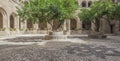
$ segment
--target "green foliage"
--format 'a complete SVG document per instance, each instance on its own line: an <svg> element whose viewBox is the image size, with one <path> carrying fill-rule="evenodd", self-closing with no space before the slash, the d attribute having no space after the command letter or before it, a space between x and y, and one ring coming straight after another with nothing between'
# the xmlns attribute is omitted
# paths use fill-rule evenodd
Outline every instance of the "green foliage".
<svg viewBox="0 0 120 61"><path fill-rule="evenodd" d="M29 2L25 3L24 4L22 8L21 9L17 8L19 10L17 11L19 16L20 16L21 20L31 20L33 22L39 21L42 22L49 22L53 20L57 20L61 22L64 22L65 18L66 19L72 18L75 11L76 9L77 11L78 5L75 0L30 0Z"/></svg>
<svg viewBox="0 0 120 61"><path fill-rule="evenodd" d="M96 12L92 11L89 9L83 8L85 9L81 9L82 14L81 12L79 15L80 19L84 21L93 21L95 17L94 15L95 13Z"/></svg>
<svg viewBox="0 0 120 61"><path fill-rule="evenodd" d="M90 20L88 21L98 20L104 16L106 16L108 20L111 20L116 19L116 20L120 19L120 6L116 3L114 3L110 0L105 0L107 1L103 0L99 0L99 1L94 2L90 8L87 8L81 9L81 14L80 12L79 16L81 20L86 20L86 21Z"/></svg>

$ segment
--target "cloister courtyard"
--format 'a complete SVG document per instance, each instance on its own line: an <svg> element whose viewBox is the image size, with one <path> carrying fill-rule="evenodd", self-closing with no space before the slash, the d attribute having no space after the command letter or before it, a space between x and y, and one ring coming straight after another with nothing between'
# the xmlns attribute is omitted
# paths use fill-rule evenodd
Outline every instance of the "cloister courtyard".
<svg viewBox="0 0 120 61"><path fill-rule="evenodd" d="M0 40L0 61L120 61L120 38L119 36L115 36L113 35L107 37L109 38L103 39L96 39L88 38L87 35L72 35L68 36L68 39L60 39L44 40L43 37L45 34L27 34L28 35L11 36L1 37Z"/></svg>
<svg viewBox="0 0 120 61"><path fill-rule="evenodd" d="M120 1L118 0L4 0L0 0L0 61L120 61Z"/></svg>

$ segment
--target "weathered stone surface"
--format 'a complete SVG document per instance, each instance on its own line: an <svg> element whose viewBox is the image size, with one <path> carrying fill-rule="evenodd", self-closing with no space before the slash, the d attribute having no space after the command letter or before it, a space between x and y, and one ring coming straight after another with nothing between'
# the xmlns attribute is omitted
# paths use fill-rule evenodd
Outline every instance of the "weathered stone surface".
<svg viewBox="0 0 120 61"><path fill-rule="evenodd" d="M46 40L50 40L54 38L50 35L47 35L42 39Z"/></svg>
<svg viewBox="0 0 120 61"><path fill-rule="evenodd" d="M100 39L107 38L107 36L105 35L88 35L88 37L93 38L99 38Z"/></svg>
<svg viewBox="0 0 120 61"><path fill-rule="evenodd" d="M0 61L82 61L80 60L85 61L120 61L120 49L119 45L120 47L120 42L119 37L111 37L112 40L108 39L87 39L85 40L89 43L87 44L83 44L75 43L65 42L51 41L47 42L44 46L36 45L20 45L22 46L18 45L0 45ZM26 38L21 38L24 40L26 40ZM14 39L19 41L21 40L19 39ZM116 44L116 39L118 39L117 43ZM33 40L34 42L34 37Z"/></svg>

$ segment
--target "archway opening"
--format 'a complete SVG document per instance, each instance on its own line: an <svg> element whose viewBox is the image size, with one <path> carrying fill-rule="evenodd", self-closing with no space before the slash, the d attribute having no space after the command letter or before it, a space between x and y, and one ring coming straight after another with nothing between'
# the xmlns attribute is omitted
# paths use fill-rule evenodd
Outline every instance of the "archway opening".
<svg viewBox="0 0 120 61"><path fill-rule="evenodd" d="M85 30L90 30L91 28L91 22L89 21L83 21L82 26L84 27L81 27Z"/></svg>
<svg viewBox="0 0 120 61"><path fill-rule="evenodd" d="M22 22L20 18L19 19L19 29L21 29L21 22Z"/></svg>
<svg viewBox="0 0 120 61"><path fill-rule="evenodd" d="M82 7L86 7L86 1L83 1L81 5Z"/></svg>
<svg viewBox="0 0 120 61"><path fill-rule="evenodd" d="M13 15L10 15L10 28L15 28L14 22L14 18Z"/></svg>
<svg viewBox="0 0 120 61"><path fill-rule="evenodd" d="M89 1L88 3L88 7L90 7L92 5L92 1Z"/></svg>
<svg viewBox="0 0 120 61"><path fill-rule="evenodd" d="M115 0L112 0L112 2L115 2Z"/></svg>
<svg viewBox="0 0 120 61"><path fill-rule="evenodd" d="M8 24L3 24L6 23L8 18L7 19L7 14L5 10L3 9L5 8L0 7L0 29L3 30L3 28ZM5 29L4 28L4 30L5 30Z"/></svg>
<svg viewBox="0 0 120 61"><path fill-rule="evenodd" d="M77 28L77 21L75 19L71 19L70 26L71 31L72 30L76 30Z"/></svg>
<svg viewBox="0 0 120 61"><path fill-rule="evenodd" d="M38 28L41 30L46 30L47 26L47 23L45 22L41 22L43 23L39 22L38 24Z"/></svg>
<svg viewBox="0 0 120 61"><path fill-rule="evenodd" d="M3 28L3 16L1 12L0 15L0 29Z"/></svg>
<svg viewBox="0 0 120 61"><path fill-rule="evenodd" d="M27 28L30 30L34 29L33 28L33 22L29 20L27 20Z"/></svg>

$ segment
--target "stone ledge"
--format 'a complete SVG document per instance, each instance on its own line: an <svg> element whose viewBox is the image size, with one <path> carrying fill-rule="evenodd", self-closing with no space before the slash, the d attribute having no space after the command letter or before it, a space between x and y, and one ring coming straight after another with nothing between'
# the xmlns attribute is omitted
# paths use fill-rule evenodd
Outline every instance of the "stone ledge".
<svg viewBox="0 0 120 61"><path fill-rule="evenodd" d="M102 34L104 35L98 34L89 34L88 37L91 38L95 38L102 39L107 38L107 35Z"/></svg>

